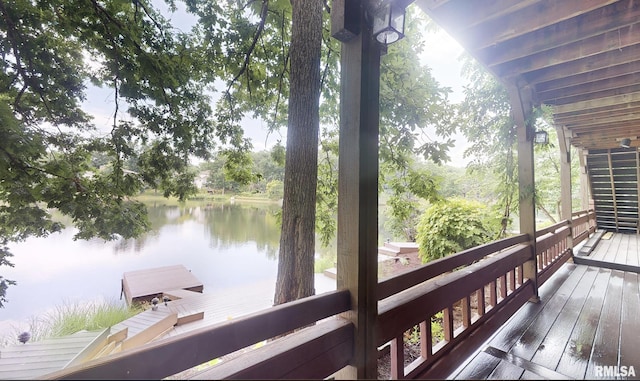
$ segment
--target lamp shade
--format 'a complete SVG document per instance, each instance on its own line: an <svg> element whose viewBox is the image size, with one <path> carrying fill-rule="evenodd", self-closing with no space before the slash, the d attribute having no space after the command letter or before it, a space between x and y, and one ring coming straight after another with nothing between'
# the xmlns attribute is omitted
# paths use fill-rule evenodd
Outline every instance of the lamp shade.
<svg viewBox="0 0 640 381"><path fill-rule="evenodd" d="M379 42L386 45L393 43L404 37L405 9L399 6L395 3L389 3L376 9L373 16L373 37Z"/></svg>
<svg viewBox="0 0 640 381"><path fill-rule="evenodd" d="M542 130L539 130L535 132L534 142L537 144L548 144L548 134L546 131Z"/></svg>

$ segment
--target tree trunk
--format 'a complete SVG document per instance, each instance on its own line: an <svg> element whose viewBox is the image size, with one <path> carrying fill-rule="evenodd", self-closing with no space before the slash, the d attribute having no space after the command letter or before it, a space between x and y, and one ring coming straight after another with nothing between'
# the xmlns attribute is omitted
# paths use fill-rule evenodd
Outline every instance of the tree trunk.
<svg viewBox="0 0 640 381"><path fill-rule="evenodd" d="M292 30L290 50L290 88L284 190L278 272L274 301L275 305L309 296L314 294L315 214L316 201L320 79L320 65L322 34L322 0L292 0Z"/></svg>

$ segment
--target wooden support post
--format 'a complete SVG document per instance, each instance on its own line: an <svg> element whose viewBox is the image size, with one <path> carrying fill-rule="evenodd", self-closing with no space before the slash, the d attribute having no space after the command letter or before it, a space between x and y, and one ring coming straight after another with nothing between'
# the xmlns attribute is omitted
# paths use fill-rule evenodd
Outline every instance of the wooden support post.
<svg viewBox="0 0 640 381"><path fill-rule="evenodd" d="M561 155L560 166L561 188L561 220L570 220L572 213L572 195L571 172L571 157L570 142L565 133L564 127L561 126L556 128Z"/></svg>
<svg viewBox="0 0 640 381"><path fill-rule="evenodd" d="M507 85L514 119L517 126L518 154L519 209L520 233L525 233L529 235L532 249L532 258L523 265L524 277L532 281L534 288L534 296L531 301L539 301L538 291L536 249L535 198L534 155L533 149L534 121L532 117L533 105L531 88L527 86L520 88L515 82Z"/></svg>
<svg viewBox="0 0 640 381"><path fill-rule="evenodd" d="M560 220L570 220L570 229L573 229L572 218L572 183L571 179L572 175L571 166L571 150L570 141L565 131L564 127L561 126L556 128L561 155L560 166L561 188L561 213ZM573 257L573 234L569 234L567 245L571 248Z"/></svg>
<svg viewBox="0 0 640 381"><path fill-rule="evenodd" d="M346 12L345 17L357 17L357 20L345 20L344 24L353 25L357 22L360 26L360 34L343 41L341 55L340 134L337 252L337 289L349 289L352 300L352 310L342 315L355 325L355 350L352 363L337 374L337 378L360 379L377 379L377 345L375 335L375 324L377 319L378 223L378 171L380 47L372 38L371 28L364 22L365 0L362 1L356 15Z"/></svg>
<svg viewBox="0 0 640 381"><path fill-rule="evenodd" d="M580 182L581 204L581 210L585 210L594 209L594 204L591 196L590 187L590 183L588 177L588 172L586 164L586 154L585 150L580 150L579 158L580 164Z"/></svg>

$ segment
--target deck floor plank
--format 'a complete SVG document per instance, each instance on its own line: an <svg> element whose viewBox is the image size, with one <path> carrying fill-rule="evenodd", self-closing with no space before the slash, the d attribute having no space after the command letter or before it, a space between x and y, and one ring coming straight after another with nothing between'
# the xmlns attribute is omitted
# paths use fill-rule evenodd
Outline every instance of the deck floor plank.
<svg viewBox="0 0 640 381"><path fill-rule="evenodd" d="M542 344L549 331L555 324L563 308L569 301L578 286L582 284L585 278L589 279L592 273L594 278L597 270L590 271L588 268L583 271L573 272L574 276L567 279L549 298L548 302L534 320L524 331L520 337L509 351L513 355L526 360L531 360ZM496 378L507 379L517 379L521 377L523 373L523 369L506 365L507 363L503 362L495 368Z"/></svg>
<svg viewBox="0 0 640 381"><path fill-rule="evenodd" d="M597 268L587 267L586 271L579 284L575 287L571 296L548 331L544 339L536 351L531 360L535 363L550 369L556 369L556 368L569 340L571 334L576 324L589 292L599 272Z"/></svg>
<svg viewBox="0 0 640 381"><path fill-rule="evenodd" d="M498 364L501 360L484 352L479 352L470 363L461 370L454 378L464 380L483 379L488 379Z"/></svg>
<svg viewBox="0 0 640 381"><path fill-rule="evenodd" d="M629 237L628 252L627 260L627 264L635 266L640 266L640 264L638 256L638 239L636 238Z"/></svg>
<svg viewBox="0 0 640 381"><path fill-rule="evenodd" d="M628 253L630 234L617 234L618 238L620 239L620 243L616 254L613 260L614 263L619 263L623 264L628 263L627 261L629 253Z"/></svg>
<svg viewBox="0 0 640 381"><path fill-rule="evenodd" d="M621 325L620 340L620 365L627 366L633 365L635 367L640 367L640 350L638 350L638 336L640 332L640 289L639 285L640 281L640 276L634 273L626 272L624 275L624 282Z"/></svg>
<svg viewBox="0 0 640 381"><path fill-rule="evenodd" d="M620 241L620 237L618 237L618 234L614 234L608 239L601 239L594 249L594 251L590 257L597 260L610 261L607 257L611 255L611 253L615 254L619 245Z"/></svg>
<svg viewBox="0 0 640 381"><path fill-rule="evenodd" d="M619 347L620 333L620 320L621 316L624 276L623 272L613 270L609 280L601 315L594 340L592 351L587 369L586 378L595 378L594 367L599 365L606 366L618 365L618 353L609 349Z"/></svg>
<svg viewBox="0 0 640 381"><path fill-rule="evenodd" d="M577 322L571 335L566 349L561 357L556 371L576 379L583 379L589 362L597 327L597 324L600 317L611 270L601 268L590 290Z"/></svg>
<svg viewBox="0 0 640 381"><path fill-rule="evenodd" d="M488 379L496 380L500 380L519 379L521 374L524 372L524 369L509 362L504 360L500 360L500 362L489 376Z"/></svg>

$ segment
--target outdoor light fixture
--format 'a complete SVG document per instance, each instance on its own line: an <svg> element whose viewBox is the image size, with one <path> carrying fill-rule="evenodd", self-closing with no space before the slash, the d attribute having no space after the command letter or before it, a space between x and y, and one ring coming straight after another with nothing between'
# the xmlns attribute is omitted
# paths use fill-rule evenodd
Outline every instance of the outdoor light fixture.
<svg viewBox="0 0 640 381"><path fill-rule="evenodd" d="M631 140L630 138L622 138L620 142L620 146L623 148L630 148Z"/></svg>
<svg viewBox="0 0 640 381"><path fill-rule="evenodd" d="M152 310L155 311L158 309L159 298L155 297L151 300L152 306Z"/></svg>
<svg viewBox="0 0 640 381"><path fill-rule="evenodd" d="M534 142L537 144L548 144L548 134L546 131L542 130L539 130L535 132Z"/></svg>
<svg viewBox="0 0 640 381"><path fill-rule="evenodd" d="M373 37L380 43L386 45L392 44L404 37L405 9L394 2L385 4L373 11L372 15L373 19Z"/></svg>

